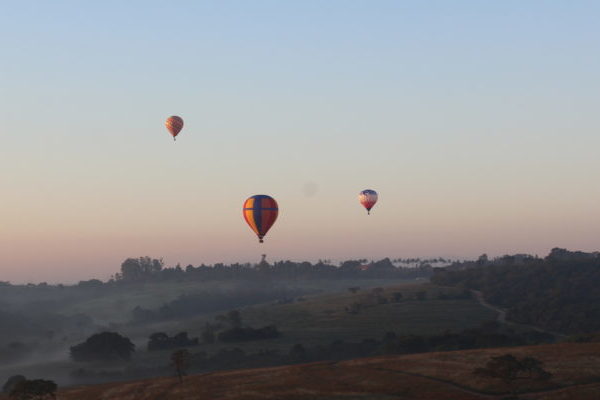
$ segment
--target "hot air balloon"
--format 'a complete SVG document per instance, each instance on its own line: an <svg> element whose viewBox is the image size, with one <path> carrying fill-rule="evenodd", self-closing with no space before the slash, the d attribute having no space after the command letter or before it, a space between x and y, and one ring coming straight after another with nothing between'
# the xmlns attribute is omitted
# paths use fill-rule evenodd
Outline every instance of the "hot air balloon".
<svg viewBox="0 0 600 400"><path fill-rule="evenodd" d="M167 129L170 133L173 136L174 140L181 130L182 130L184 123L182 118L178 116L171 116L166 119L165 125Z"/></svg>
<svg viewBox="0 0 600 400"><path fill-rule="evenodd" d="M376 191L368 189L360 192L358 198L359 198L359 202L367 209L369 215L372 207L374 206L378 199L378 195Z"/></svg>
<svg viewBox="0 0 600 400"><path fill-rule="evenodd" d="M243 215L250 228L257 234L260 243L263 243L263 238L267 233L276 220L278 215L278 206L276 201L272 197L265 195L255 195L245 200L243 207Z"/></svg>

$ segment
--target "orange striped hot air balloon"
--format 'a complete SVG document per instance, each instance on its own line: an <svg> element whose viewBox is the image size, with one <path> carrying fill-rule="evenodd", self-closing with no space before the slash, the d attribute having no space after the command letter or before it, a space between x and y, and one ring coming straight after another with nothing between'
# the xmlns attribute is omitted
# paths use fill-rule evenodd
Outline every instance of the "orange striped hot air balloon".
<svg viewBox="0 0 600 400"><path fill-rule="evenodd" d="M263 243L263 237L265 236L276 220L278 215L278 206L276 201L272 197L265 195L255 195L245 200L243 207L243 215L250 228L257 234L260 243Z"/></svg>
<svg viewBox="0 0 600 400"><path fill-rule="evenodd" d="M182 118L178 116L171 116L166 119L165 125L167 129L170 133L173 136L174 140L181 130L182 130L184 123Z"/></svg>

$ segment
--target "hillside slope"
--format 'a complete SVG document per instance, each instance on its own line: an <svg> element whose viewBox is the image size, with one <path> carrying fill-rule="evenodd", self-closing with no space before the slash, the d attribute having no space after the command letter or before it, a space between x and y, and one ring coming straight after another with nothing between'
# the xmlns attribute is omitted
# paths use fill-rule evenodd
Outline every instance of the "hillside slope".
<svg viewBox="0 0 600 400"><path fill-rule="evenodd" d="M287 355L296 343L310 350L318 346L328 346L337 341L359 343L366 339L381 340L389 331L401 335L434 335L476 328L496 317L496 313L483 307L474 299L462 296L464 291L456 288L443 288L428 284L411 282L385 286L375 293L371 287L363 287L355 293L347 291L313 295L288 303L273 302L241 308L240 312L243 325L257 328L274 324L281 333L279 337L260 340L242 341L233 343L218 341L188 348L198 358L192 365L192 373L199 373L217 369L246 368L279 364L262 357L263 365L253 361L244 366L229 357L220 357L220 361L199 360L216 356L222 351L230 351L235 347L243 351L248 357L266 351ZM146 352L149 335L160 331L172 336L180 332L188 332L190 338L201 337L207 323L215 325L221 323L214 318L220 313L214 313L162 321L137 324L111 325L110 330L130 338L136 345L137 349L130 362L110 366L77 363L70 360L68 347L82 342L89 336L71 338L49 356L36 350L36 356L17 365L11 361L5 362L0 355L0 383L17 374L54 380L60 385L87 384L104 382L108 379L124 381L168 375L170 371L168 364L173 349ZM352 358L369 355L361 353L343 358ZM321 355L307 360L322 360L325 356ZM355 311L348 311L352 306L361 306ZM110 371L110 379L104 376L106 371ZM228 329L227 324L222 324L221 330ZM0 353L3 345L0 339Z"/></svg>
<svg viewBox="0 0 600 400"><path fill-rule="evenodd" d="M597 287L600 282L600 252L587 253L556 248L544 259L525 255L505 256L489 261L485 255L477 261L456 262L446 268L438 269L431 279L433 283L445 286L453 286L481 291L488 302L507 311L506 317L507 321L539 327L547 331L569 334L592 333L600 330L600 292Z"/></svg>
<svg viewBox="0 0 600 400"><path fill-rule="evenodd" d="M483 366L490 357L510 353L518 357L533 356L544 362L544 368L553 374L552 380L544 382L525 379L516 384L522 399L557 400L563 399L596 400L600 397L600 343L562 343L551 345L432 353L412 355L379 357L339 362L324 362L273 368L228 371L190 376L181 384L174 378L163 378L125 383L100 385L66 389L58 397L63 400L99 400L103 399L120 400L216 400L220 399L237 400L273 399L306 400L342 399L346 400L371 399L470 400L485 399L501 399L508 391L502 382L494 379L476 377L471 373L475 367Z"/></svg>

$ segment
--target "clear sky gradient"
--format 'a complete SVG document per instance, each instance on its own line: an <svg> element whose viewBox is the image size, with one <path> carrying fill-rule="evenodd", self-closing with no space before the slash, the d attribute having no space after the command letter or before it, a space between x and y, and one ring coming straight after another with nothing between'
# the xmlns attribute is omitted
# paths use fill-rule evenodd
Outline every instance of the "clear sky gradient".
<svg viewBox="0 0 600 400"><path fill-rule="evenodd" d="M258 261L263 252L271 259L301 260L427 256L469 257L522 252L544 255L554 246L586 250L600 250L600 3L595 1L342 1L50 1L0 1L0 202L0 279L16 282L52 282L109 277L125 258L146 255L165 258L167 265ZM278 200L281 215L261 246L242 218L242 202L253 194L269 194ZM358 191L369 188L377 190L381 196L370 217L357 203ZM180 114L186 124L175 145L163 125L166 116Z"/></svg>

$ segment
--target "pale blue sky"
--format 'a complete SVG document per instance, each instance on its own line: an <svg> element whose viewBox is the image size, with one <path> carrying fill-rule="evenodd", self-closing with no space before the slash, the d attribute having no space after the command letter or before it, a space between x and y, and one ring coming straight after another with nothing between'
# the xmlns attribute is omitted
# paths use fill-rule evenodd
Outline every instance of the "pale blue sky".
<svg viewBox="0 0 600 400"><path fill-rule="evenodd" d="M258 260L263 251L272 259L426 256L472 257L484 252L493 255L517 252L546 253L554 245L595 251L600 248L600 163L599 159L600 97L600 3L593 1L405 1L261 1L163 2L0 1L0 107L2 207L0 214L0 279L37 282L106 277L128 256L164 257L169 265ZM261 247L240 215L245 198L262 192L278 199L282 213ZM359 190L377 189L381 199L368 218L356 201ZM180 114L187 124L175 145L164 128L164 118ZM307 198L303 189L306 184L317 184L317 194Z"/></svg>

